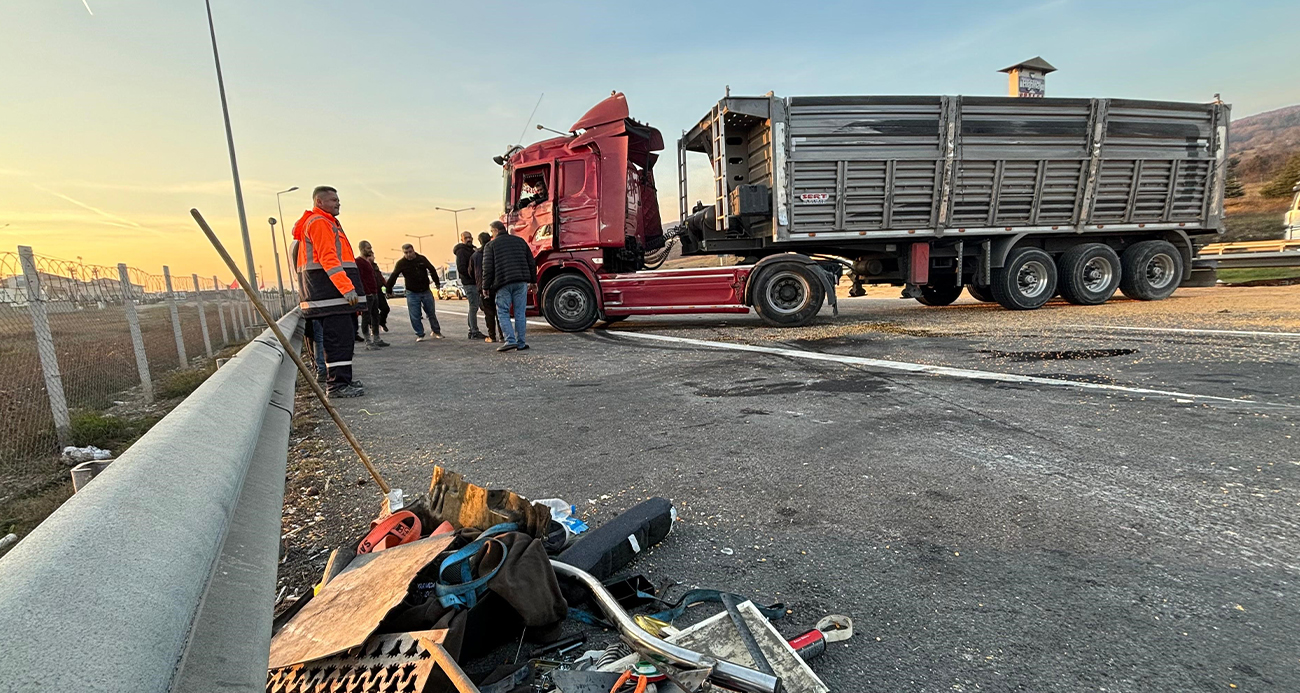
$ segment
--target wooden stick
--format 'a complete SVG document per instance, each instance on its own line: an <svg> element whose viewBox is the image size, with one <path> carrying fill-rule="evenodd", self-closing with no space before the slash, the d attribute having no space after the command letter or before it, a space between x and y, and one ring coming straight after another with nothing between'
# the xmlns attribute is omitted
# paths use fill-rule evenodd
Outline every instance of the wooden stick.
<svg viewBox="0 0 1300 693"><path fill-rule="evenodd" d="M316 380L315 373L309 370L297 351L281 331L260 299L225 248L197 209L192 209L191 214L201 229L215 248L249 298L251 302L267 324L285 351L291 358L302 376L343 434L384 495L389 495L391 488L374 466L371 460L340 415L330 402L328 396Z"/></svg>

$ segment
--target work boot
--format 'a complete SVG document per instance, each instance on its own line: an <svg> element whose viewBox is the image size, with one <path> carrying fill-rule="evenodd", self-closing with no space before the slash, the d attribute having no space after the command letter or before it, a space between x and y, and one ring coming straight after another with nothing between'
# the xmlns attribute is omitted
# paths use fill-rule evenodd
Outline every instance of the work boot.
<svg viewBox="0 0 1300 693"><path fill-rule="evenodd" d="M354 382L347 385L329 392L328 395L331 399L338 398L351 398L364 396L364 389L356 386Z"/></svg>
<svg viewBox="0 0 1300 693"><path fill-rule="evenodd" d="M365 350L369 351L373 351L379 348L373 339L367 336L365 340L366 341Z"/></svg>
<svg viewBox="0 0 1300 693"><path fill-rule="evenodd" d="M374 338L374 343L376 347L387 347L391 344L387 342L380 337L376 335Z"/></svg>
<svg viewBox="0 0 1300 693"><path fill-rule="evenodd" d="M327 372L322 370L317 372L316 377L317 382L322 385L327 384Z"/></svg>
<svg viewBox="0 0 1300 693"><path fill-rule="evenodd" d="M443 335L439 332L433 332L432 335L434 339L444 339Z"/></svg>
<svg viewBox="0 0 1300 693"><path fill-rule="evenodd" d="M367 341L358 333L354 333L354 342L362 342Z"/></svg>
<svg viewBox="0 0 1300 693"><path fill-rule="evenodd" d="M506 343L496 348L496 352L506 352L514 350L518 348L515 344Z"/></svg>
<svg viewBox="0 0 1300 693"><path fill-rule="evenodd" d="M416 339L414 340L417 342L421 342L426 341L426 337L423 335L417 335Z"/></svg>

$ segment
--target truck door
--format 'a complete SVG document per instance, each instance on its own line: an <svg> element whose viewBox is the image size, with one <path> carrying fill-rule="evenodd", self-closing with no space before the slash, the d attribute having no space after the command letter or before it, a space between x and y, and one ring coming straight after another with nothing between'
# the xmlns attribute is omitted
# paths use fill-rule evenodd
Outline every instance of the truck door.
<svg viewBox="0 0 1300 693"><path fill-rule="evenodd" d="M557 208L558 234L556 248L564 249L599 246L599 238L596 159L588 158L562 160L558 162Z"/></svg>
<svg viewBox="0 0 1300 693"><path fill-rule="evenodd" d="M554 246L554 221L553 217L554 177L551 163L516 169L512 190L511 211L510 217L512 233L526 239L535 255Z"/></svg>

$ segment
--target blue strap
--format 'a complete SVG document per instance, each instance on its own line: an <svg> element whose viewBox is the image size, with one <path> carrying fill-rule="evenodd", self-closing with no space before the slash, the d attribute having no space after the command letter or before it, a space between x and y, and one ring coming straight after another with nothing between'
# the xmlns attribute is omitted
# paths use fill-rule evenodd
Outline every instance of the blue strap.
<svg viewBox="0 0 1300 693"><path fill-rule="evenodd" d="M493 526L482 532L476 539L447 557L440 564L435 592L444 608L472 608L485 590L487 584L496 574L504 563L509 551L504 543L490 538L496 535L516 531L517 525L513 523L504 523ZM502 558L490 572L477 578L473 578L470 560L490 542L499 545L502 551ZM456 567L460 577L457 583L448 582L446 571L452 567Z"/></svg>

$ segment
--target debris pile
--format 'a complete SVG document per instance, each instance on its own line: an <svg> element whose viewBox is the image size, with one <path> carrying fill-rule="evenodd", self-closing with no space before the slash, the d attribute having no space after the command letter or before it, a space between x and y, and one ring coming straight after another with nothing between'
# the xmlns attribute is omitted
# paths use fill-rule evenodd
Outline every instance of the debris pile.
<svg viewBox="0 0 1300 693"><path fill-rule="evenodd" d="M267 693L350 691L517 693L692 693L699 691L822 693L829 691L806 662L825 650L825 642L850 638L853 626L845 616L828 617L813 631L787 639L771 623L786 613L783 604L764 606L727 591L696 589L669 602L643 574L615 579L643 550L664 540L677 516L668 500L652 497L593 530L577 517L576 509L560 498L534 502L508 491L486 489L438 466L428 494L388 504L368 528L360 528L356 543L333 551L317 585L276 617L269 661ZM673 626L692 606L719 603L723 610L683 630Z"/></svg>

